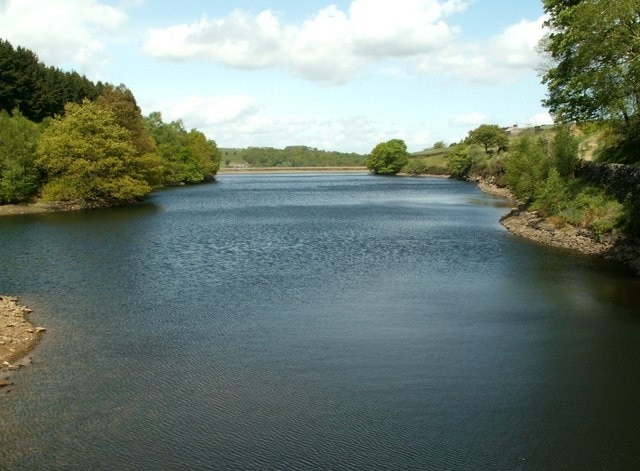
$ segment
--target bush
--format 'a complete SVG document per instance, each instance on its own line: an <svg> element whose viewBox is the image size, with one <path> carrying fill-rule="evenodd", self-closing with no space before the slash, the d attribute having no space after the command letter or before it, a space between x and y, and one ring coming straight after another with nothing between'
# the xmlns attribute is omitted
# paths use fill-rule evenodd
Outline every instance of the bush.
<svg viewBox="0 0 640 471"><path fill-rule="evenodd" d="M514 150L505 162L505 178L509 187L517 198L522 199L532 199L535 195L536 189L540 187L546 179L550 168L550 159L547 152L547 143L542 139L534 139L532 136L526 135L517 140Z"/></svg>
<svg viewBox="0 0 640 471"><path fill-rule="evenodd" d="M566 200L567 204L563 210L562 215L568 223L580 227L592 229L596 234L601 235L622 228L624 224L625 209L624 205L620 203L612 196L608 195L601 189L592 186L582 187L574 197Z"/></svg>
<svg viewBox="0 0 640 471"><path fill-rule="evenodd" d="M426 159L415 158L410 160L402 169L401 172L411 175L449 175L446 169L442 167L436 166L428 163Z"/></svg>
<svg viewBox="0 0 640 471"><path fill-rule="evenodd" d="M532 208L539 211L546 216L556 215L560 213L562 206L566 201L569 194L568 189L558 170L555 167L550 170L546 179L536 188L535 195L535 199L532 205Z"/></svg>

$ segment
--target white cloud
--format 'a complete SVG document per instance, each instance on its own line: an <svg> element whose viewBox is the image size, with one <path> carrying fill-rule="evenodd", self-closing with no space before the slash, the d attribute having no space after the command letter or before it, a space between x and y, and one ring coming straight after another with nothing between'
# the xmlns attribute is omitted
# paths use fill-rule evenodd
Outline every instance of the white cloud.
<svg viewBox="0 0 640 471"><path fill-rule="evenodd" d="M523 20L506 28L503 32L487 40L468 44L451 44L441 52L423 56L418 67L425 72L432 72L445 73L468 82L489 84L502 83L512 83L524 75L535 71L541 62L541 58L535 48L544 33L543 24L545 16L532 21Z"/></svg>
<svg viewBox="0 0 640 471"><path fill-rule="evenodd" d="M251 97L244 95L232 95L230 96L223 96L203 97L191 96L181 100L171 102L164 104L165 114L164 119L170 121L182 119L191 123L189 127L201 128L214 127L227 123L237 121L246 116L253 114L258 110L255 101Z"/></svg>
<svg viewBox="0 0 640 471"><path fill-rule="evenodd" d="M158 59L179 60L195 59L216 61L237 68L281 68L292 74L314 81L335 84L344 82L371 63L387 59L411 57L441 48L454 39L457 31L445 22L446 17L463 10L467 2L460 0L401 0L391 3L385 0L353 0L348 10L344 11L333 5L325 8L300 24L282 24L276 14L269 10L254 15L238 10L223 18L202 17L199 21L150 30L143 51L147 54Z"/></svg>
<svg viewBox="0 0 640 471"><path fill-rule="evenodd" d="M390 2L386 0L354 0L349 9L349 13L355 54L377 58L411 56L433 50L452 40L455 31L442 20L447 16L464 9L465 3L457 1L439 2L441 1L405 0Z"/></svg>
<svg viewBox="0 0 640 471"><path fill-rule="evenodd" d="M106 46L106 38L126 24L127 16L124 12L97 0L49 0L45 2L38 0L6 0L1 4L0 27L0 35L11 42L14 46L22 46L34 50L45 63L55 65L68 63L86 73L96 71L107 60L104 53Z"/></svg>
<svg viewBox="0 0 640 471"><path fill-rule="evenodd" d="M553 117L547 112L541 112L529 118L528 123L533 126L544 125L549 125L554 123Z"/></svg>
<svg viewBox="0 0 640 471"><path fill-rule="evenodd" d="M489 118L485 115L481 113L477 112L472 112L470 113L457 115L450 119L449 123L455 126L465 127L469 127L478 126L482 124L486 124Z"/></svg>
<svg viewBox="0 0 640 471"><path fill-rule="evenodd" d="M273 109L267 109L255 101L252 97L243 95L200 97L192 96L177 100L151 101L140 103L144 114L159 110L165 122L181 120L187 129L198 128L222 147L234 147L265 146L282 148L286 146L300 144L327 150L367 153L378 143L394 138L404 139L410 149L417 150L425 148L432 139L431 134L421 126L415 127L407 126L403 127L396 124L358 115L335 118L327 115L307 114L284 115Z"/></svg>

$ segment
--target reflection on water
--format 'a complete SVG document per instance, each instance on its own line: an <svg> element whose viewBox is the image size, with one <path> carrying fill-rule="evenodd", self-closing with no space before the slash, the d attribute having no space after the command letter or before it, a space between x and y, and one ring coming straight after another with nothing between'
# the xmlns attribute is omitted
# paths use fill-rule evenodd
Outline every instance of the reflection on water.
<svg viewBox="0 0 640 471"><path fill-rule="evenodd" d="M15 294L36 308L36 322L48 326L47 334L33 356L35 364L17 374L13 392L0 396L0 469L226 469L230 468L535 469L619 469L640 466L640 438L635 431L640 414L640 380L635 372L640 352L638 279L615 265L531 244L511 236L496 222L505 211L505 201L481 194L473 185L440 179L305 174L301 175L222 175L216 184L176 189L155 194L146 205L94 212L34 215L0 220L0 291Z"/></svg>

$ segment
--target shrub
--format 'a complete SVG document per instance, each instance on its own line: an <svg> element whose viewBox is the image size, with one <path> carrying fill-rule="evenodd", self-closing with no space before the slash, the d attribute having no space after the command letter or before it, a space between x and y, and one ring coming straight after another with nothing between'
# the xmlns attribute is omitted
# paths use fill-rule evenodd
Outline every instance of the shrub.
<svg viewBox="0 0 640 471"><path fill-rule="evenodd" d="M601 235L608 232L611 232L622 227L624 222L625 210L624 205L620 203L612 196L608 195L601 189L592 186L588 186L581 189L574 198L567 199L567 203L562 212L563 216L568 223L577 226L591 229L597 234Z"/></svg>

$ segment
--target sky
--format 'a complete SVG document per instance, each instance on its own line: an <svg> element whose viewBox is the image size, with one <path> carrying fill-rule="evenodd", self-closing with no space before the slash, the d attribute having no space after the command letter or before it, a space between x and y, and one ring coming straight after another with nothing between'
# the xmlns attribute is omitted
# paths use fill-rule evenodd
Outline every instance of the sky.
<svg viewBox="0 0 640 471"><path fill-rule="evenodd" d="M538 76L543 59L535 47L542 36L544 19L541 0L215 0L0 0L0 38L33 50L46 65L79 72L92 80L126 85L133 92L144 115L159 110L165 122L181 119L187 129L198 128L222 148L255 146L281 148L291 145L305 145L326 150L367 153L378 143L396 138L404 140L410 153L431 147L435 142L456 143L481 124L530 125L552 123L541 101L547 93Z"/></svg>

